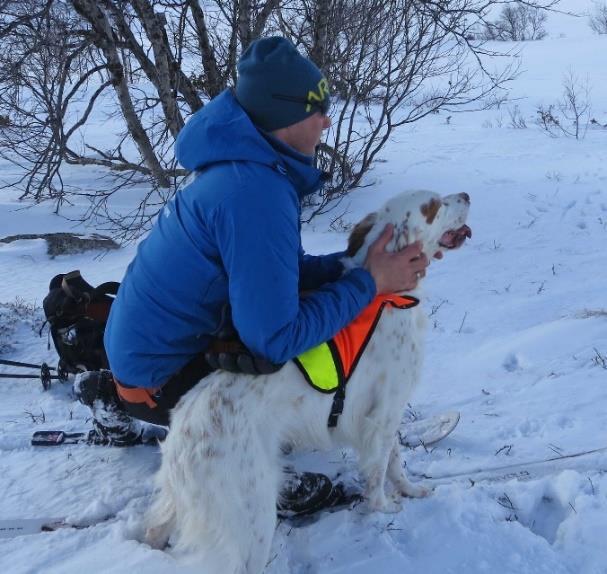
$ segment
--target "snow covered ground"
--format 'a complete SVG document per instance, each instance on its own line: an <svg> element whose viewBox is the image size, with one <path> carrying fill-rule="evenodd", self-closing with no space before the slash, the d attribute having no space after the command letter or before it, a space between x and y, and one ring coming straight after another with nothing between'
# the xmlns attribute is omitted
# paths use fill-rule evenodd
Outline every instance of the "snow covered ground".
<svg viewBox="0 0 607 574"><path fill-rule="evenodd" d="M410 474L430 476L437 489L428 500L407 500L399 515L366 514L362 505L294 525L284 521L278 528L267 573L494 573L607 574L607 451L544 465L520 467L532 472L529 480L508 479L509 470L494 472L495 480L483 480L478 471L607 447L607 128L591 126L584 139L552 138L535 125L536 108L559 100L563 76L572 70L589 85L594 119L607 125L607 36L593 36L584 20L561 15L549 20L549 39L522 45L523 73L512 86L513 101L497 109L469 114L439 114L397 133L368 180L376 183L350 195L344 220L352 223L400 189L425 187L444 193L467 191L472 197L470 224L475 235L464 248L432 264L428 274L424 304L431 321L424 379L407 414L421 417L448 410L460 410L461 422L451 436L428 450L421 447L404 452ZM68 385L56 384L46 393L37 381L0 380L0 518L66 517L83 525L113 514L113 518L89 528L0 539L0 573L189 573L193 568L138 542L141 516L150 497L152 476L159 463L158 451L150 446L124 449L82 446L37 449L28 445L34 429L88 429L87 411L72 399ZM91 283L120 279L135 250L134 246L105 254L94 253L48 258L43 240L23 240L0 246L0 358L30 362L57 361L37 332L42 323L41 302L53 274L79 268ZM0 194L0 236L74 229L44 204L24 211L9 192ZM349 452L310 454L301 464L356 483L356 465ZM329 218L314 221L304 232L304 244L311 253L343 248L347 233L328 229ZM528 128L511 128L509 110L517 104ZM581 10L591 3L571 0L564 7Z"/></svg>

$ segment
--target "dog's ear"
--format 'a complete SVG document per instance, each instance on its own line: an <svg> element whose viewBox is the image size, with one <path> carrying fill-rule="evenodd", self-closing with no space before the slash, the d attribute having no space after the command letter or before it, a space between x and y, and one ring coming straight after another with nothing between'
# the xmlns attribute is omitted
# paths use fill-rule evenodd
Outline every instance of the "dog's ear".
<svg viewBox="0 0 607 574"><path fill-rule="evenodd" d="M426 223L430 225L434 220L442 204L442 202L438 199L432 198L428 203L422 204L420 210L422 214L426 219Z"/></svg>
<svg viewBox="0 0 607 574"><path fill-rule="evenodd" d="M377 220L378 216L376 212L373 212L368 215L354 227L349 237L346 255L351 258L355 256L364 243L366 236Z"/></svg>

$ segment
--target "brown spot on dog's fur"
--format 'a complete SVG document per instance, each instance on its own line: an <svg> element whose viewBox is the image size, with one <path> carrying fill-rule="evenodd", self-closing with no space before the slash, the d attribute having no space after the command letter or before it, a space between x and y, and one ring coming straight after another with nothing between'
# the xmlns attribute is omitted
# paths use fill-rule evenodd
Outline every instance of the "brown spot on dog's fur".
<svg viewBox="0 0 607 574"><path fill-rule="evenodd" d="M376 222L378 213L374 212L369 214L353 228L348 241L348 247L346 253L348 257L353 257L363 245L367 234Z"/></svg>
<svg viewBox="0 0 607 574"><path fill-rule="evenodd" d="M210 416L211 424L214 430L219 434L223 434L224 430L223 423L223 418L221 412L218 410L211 410Z"/></svg>
<svg viewBox="0 0 607 574"><path fill-rule="evenodd" d="M432 199L429 203L423 204L420 209L421 213L425 216L427 224L431 224L434 220L441 206L441 201L436 199Z"/></svg>
<svg viewBox="0 0 607 574"><path fill-rule="evenodd" d="M207 445L204 449L203 452L203 456L207 459L218 458L222 458L223 454L211 445Z"/></svg>
<svg viewBox="0 0 607 574"><path fill-rule="evenodd" d="M223 407L227 410L229 414L234 415L236 412L235 404L234 404L233 400L224 395L220 395L220 398L222 406Z"/></svg>

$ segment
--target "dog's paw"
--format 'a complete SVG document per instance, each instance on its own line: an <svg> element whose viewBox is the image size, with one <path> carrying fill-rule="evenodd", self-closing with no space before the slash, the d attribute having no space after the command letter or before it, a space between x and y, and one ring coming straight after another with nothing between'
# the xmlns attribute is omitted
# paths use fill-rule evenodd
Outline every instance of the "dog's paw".
<svg viewBox="0 0 607 574"><path fill-rule="evenodd" d="M144 538L144 542L148 544L151 548L159 550L164 550L168 546L168 542L169 538L165 528L161 526L159 527L151 527L146 530Z"/></svg>
<svg viewBox="0 0 607 574"><path fill-rule="evenodd" d="M395 500L387 498L385 497L377 498L372 500L368 500L368 505L370 510L384 513L389 514L399 513L402 509L402 502L399 500Z"/></svg>
<svg viewBox="0 0 607 574"><path fill-rule="evenodd" d="M432 489L427 487L419 486L409 483L399 488L400 494L404 497L417 498L421 498L429 496L432 492Z"/></svg>

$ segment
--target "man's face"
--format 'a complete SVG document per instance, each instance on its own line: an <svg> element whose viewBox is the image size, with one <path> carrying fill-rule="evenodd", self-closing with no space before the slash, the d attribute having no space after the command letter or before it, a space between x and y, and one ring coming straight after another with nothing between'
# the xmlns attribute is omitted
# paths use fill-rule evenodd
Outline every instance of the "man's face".
<svg viewBox="0 0 607 574"><path fill-rule="evenodd" d="M325 115L322 112L318 111L305 119L293 125L274 131L273 135L282 141L286 143L301 153L311 156L314 155L316 147L320 142L322 131L328 128L331 122L329 117Z"/></svg>

